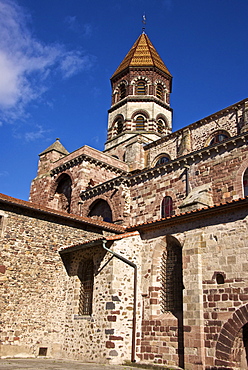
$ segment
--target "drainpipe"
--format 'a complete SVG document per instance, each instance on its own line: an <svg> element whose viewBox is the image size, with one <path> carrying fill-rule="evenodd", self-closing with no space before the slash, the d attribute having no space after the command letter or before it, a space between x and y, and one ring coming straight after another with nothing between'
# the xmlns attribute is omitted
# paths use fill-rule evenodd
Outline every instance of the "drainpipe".
<svg viewBox="0 0 248 370"><path fill-rule="evenodd" d="M137 265L136 265L132 262L122 256L111 250L106 247L107 240L102 240L102 245L105 250L113 255L117 258L130 266L134 268L134 289L133 312L133 316L132 335L132 345L131 358L131 362L136 362L135 358L136 346L136 314L137 294Z"/></svg>

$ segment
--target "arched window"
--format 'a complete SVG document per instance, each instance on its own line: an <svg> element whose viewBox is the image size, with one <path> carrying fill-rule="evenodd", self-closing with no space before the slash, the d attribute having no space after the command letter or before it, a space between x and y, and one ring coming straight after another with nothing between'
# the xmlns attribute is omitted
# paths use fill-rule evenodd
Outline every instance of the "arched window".
<svg viewBox="0 0 248 370"><path fill-rule="evenodd" d="M165 196L162 201L161 208L161 218L171 217L173 209L173 205L172 198L169 196Z"/></svg>
<svg viewBox="0 0 248 370"><path fill-rule="evenodd" d="M161 119L159 119L157 123L157 128L158 132L162 134L164 131L165 125L163 120Z"/></svg>
<svg viewBox="0 0 248 370"><path fill-rule="evenodd" d="M91 217L97 219L102 220L106 222L112 222L112 212L110 207L106 200L100 199L93 203L90 208L90 213L89 211L88 217Z"/></svg>
<svg viewBox="0 0 248 370"><path fill-rule="evenodd" d="M158 160L157 159L156 166L169 162L170 160L169 156L165 155L161 156Z"/></svg>
<svg viewBox="0 0 248 370"><path fill-rule="evenodd" d="M123 121L120 117L117 122L117 134L120 134L123 130Z"/></svg>
<svg viewBox="0 0 248 370"><path fill-rule="evenodd" d="M215 133L214 134L214 135L211 140L209 144L209 145L213 145L224 141L228 139L229 137L228 133L227 133L224 131L219 131Z"/></svg>
<svg viewBox="0 0 248 370"><path fill-rule="evenodd" d="M144 81L140 81L137 83L136 90L136 94L139 95L145 95L146 93L146 83Z"/></svg>
<svg viewBox="0 0 248 370"><path fill-rule="evenodd" d="M243 190L244 196L248 196L248 167L244 173L243 178Z"/></svg>
<svg viewBox="0 0 248 370"><path fill-rule="evenodd" d="M78 310L79 315L91 315L92 313L93 290L94 282L94 264L92 259L88 259L90 260L84 260L79 269L78 276L81 282L80 290L79 303L79 312Z"/></svg>
<svg viewBox="0 0 248 370"><path fill-rule="evenodd" d="M167 239L167 245L166 249L163 253L162 257L161 270L161 280L162 284L161 289L161 304L162 312L164 313L168 311L175 312L182 311L182 292L183 288L182 265L182 249L179 243L174 237L168 236Z"/></svg>
<svg viewBox="0 0 248 370"><path fill-rule="evenodd" d="M156 91L156 97L162 100L163 100L164 96L163 91L164 90L162 85L161 84L157 84Z"/></svg>
<svg viewBox="0 0 248 370"><path fill-rule="evenodd" d="M70 213L71 198L72 186L72 181L69 175L65 174L64 174L59 178L57 187L55 193L54 198L57 199L57 209Z"/></svg>
<svg viewBox="0 0 248 370"><path fill-rule="evenodd" d="M120 86L120 100L124 99L126 96L126 87L124 83L123 82Z"/></svg>
<svg viewBox="0 0 248 370"><path fill-rule="evenodd" d="M139 117L138 115L135 121L136 125L136 130L144 130L145 128L145 120L143 116L139 115Z"/></svg>

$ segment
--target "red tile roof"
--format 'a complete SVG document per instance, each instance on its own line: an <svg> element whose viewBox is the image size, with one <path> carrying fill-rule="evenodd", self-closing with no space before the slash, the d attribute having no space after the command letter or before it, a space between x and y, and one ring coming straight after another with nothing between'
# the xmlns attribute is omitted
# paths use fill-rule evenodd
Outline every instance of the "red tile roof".
<svg viewBox="0 0 248 370"><path fill-rule="evenodd" d="M56 210L36 204L32 202L22 200L8 196L4 194L0 193L0 203L5 203L17 206L35 211L53 216L75 221L79 222L99 228L119 233L123 233L125 231L125 227L111 223L106 222L92 219L92 218L80 216Z"/></svg>
<svg viewBox="0 0 248 370"><path fill-rule="evenodd" d="M205 215L207 211L207 213L220 212L229 208L233 208L235 207L247 205L248 201L248 196L246 196L246 197L221 203L216 204L212 206L203 207L203 208L177 214L178 215L173 215L169 217L163 218L156 220L144 222L145 223L136 224L132 226L126 227L126 231L130 231L135 230L148 226L157 226L165 223L176 222L176 221L180 222L180 220L184 218L197 217L201 217L204 212Z"/></svg>
<svg viewBox="0 0 248 370"><path fill-rule="evenodd" d="M139 232L137 231L134 231L130 232L118 235L114 235L98 238L92 240L88 240L84 242L77 244L69 246L61 247L58 252L62 252L76 250L81 248L79 247L86 247L92 245L90 244L97 245L104 240L109 241L113 241L122 239L133 236L139 235Z"/></svg>

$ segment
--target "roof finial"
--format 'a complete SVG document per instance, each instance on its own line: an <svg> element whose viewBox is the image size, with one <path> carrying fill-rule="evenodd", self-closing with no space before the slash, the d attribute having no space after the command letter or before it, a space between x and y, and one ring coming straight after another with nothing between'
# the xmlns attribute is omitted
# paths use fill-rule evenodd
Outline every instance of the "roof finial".
<svg viewBox="0 0 248 370"><path fill-rule="evenodd" d="M143 35L145 32L146 20L146 16L144 12L142 19L142 25L143 23L142 30Z"/></svg>

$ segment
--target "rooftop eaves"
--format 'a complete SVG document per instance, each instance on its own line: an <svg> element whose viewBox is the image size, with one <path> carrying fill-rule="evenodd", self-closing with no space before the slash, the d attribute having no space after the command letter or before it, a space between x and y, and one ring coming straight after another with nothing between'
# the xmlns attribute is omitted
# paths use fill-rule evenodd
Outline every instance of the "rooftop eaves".
<svg viewBox="0 0 248 370"><path fill-rule="evenodd" d="M126 230L123 226L98 220L93 219L88 217L79 216L56 210L46 207L41 206L37 204L27 201L25 201L5 195L0 193L0 203L18 207L32 211L37 212L37 214L41 214L53 216L62 219L69 220L77 222L97 228L118 233L122 233Z"/></svg>

